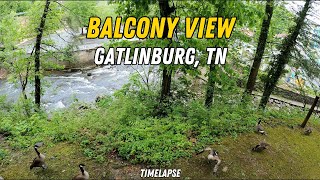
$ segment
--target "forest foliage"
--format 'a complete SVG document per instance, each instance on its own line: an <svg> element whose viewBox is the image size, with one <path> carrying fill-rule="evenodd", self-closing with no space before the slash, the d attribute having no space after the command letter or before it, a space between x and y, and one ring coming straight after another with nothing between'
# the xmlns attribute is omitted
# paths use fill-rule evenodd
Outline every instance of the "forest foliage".
<svg viewBox="0 0 320 180"><path fill-rule="evenodd" d="M254 53L245 50L245 45L256 47L263 19L267 17L264 10L266 3L262 1L228 1L224 2L211 0L189 1L141 1L129 0L125 1L112 1L112 4L103 4L92 1L67 1L63 4L56 1L51 2L44 30L44 37L63 29L77 30L86 26L89 17L109 13L108 6L114 14L109 16L120 15L124 17L160 16L160 12L170 9L170 16L190 17L208 16L238 17L236 27L230 39L187 39L181 31L185 25L181 22L173 39L150 39L133 41L121 40L111 40L105 44L105 48L116 47L197 47L197 59L203 62L207 59L206 48L218 46L229 47L227 64L223 66L209 66L204 63L199 67L176 65L162 65L158 67L147 66L148 74L134 73L129 82L111 96L104 96L96 104L88 104L77 102L67 109L48 114L43 108L37 109L31 97L35 92L26 92L24 86L35 86L34 77L38 75L43 80L45 67L62 68L48 60L53 57L60 60L72 59L72 46L53 54L54 42L42 39L40 55L41 66L39 72L35 72L34 54L25 55L24 49L17 45L26 38L35 38L38 33L45 2L39 1L18 3L14 1L1 1L0 5L3 9L0 18L0 67L5 68L9 71L8 81L15 83L21 90L22 98L14 103L7 103L5 96L1 96L0 103L1 109L0 134L6 135L6 144L17 150L24 149L39 141L45 141L51 145L63 141L79 143L85 155L100 162L104 162L110 153L115 153L122 158L135 163L168 164L181 157L188 157L209 145L219 142L220 138L226 136L236 136L241 133L249 132L259 119L269 122L275 121L290 126L298 119L302 119L305 113L301 109L289 107L281 109L270 106L266 110L260 109L252 97L242 99L243 89L238 86L240 81L245 82L249 74ZM276 59L288 40L277 36L283 34L290 38L300 16L291 12L284 6L285 2L275 2L266 45L262 61L268 68L259 70L257 81L264 83L269 81L271 71L277 63ZM302 29L296 38L298 46L292 46L292 50L285 58L285 64L301 67L310 80L319 77L318 53L310 49L309 43L317 43L317 36L308 37L306 29ZM26 12L27 25L21 26L16 20L18 12ZM0 148L0 159L6 158L10 151ZM168 72L168 76L160 76L155 79L150 78L151 73L160 74ZM313 26L307 19L299 27ZM165 82L169 91L165 93L165 101L162 96ZM281 79L286 71L282 69L275 82ZM318 94L318 87L312 86L314 95ZM41 85L41 96L45 93L45 87ZM160 9L160 4L169 8ZM78 108L85 105L85 109Z"/></svg>

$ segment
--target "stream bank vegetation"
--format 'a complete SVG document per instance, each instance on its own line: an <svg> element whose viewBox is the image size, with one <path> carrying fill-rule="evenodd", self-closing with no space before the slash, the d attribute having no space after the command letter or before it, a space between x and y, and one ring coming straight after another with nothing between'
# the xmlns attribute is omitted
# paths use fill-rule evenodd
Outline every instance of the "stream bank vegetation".
<svg viewBox="0 0 320 180"><path fill-rule="evenodd" d="M177 99L170 102L172 106L166 111L167 117L159 117L155 109L158 105L154 90L147 90L145 86L141 86L138 76L129 84L111 96L102 97L96 105L92 105L87 109L79 109L76 104L68 109L53 113L49 119L45 112L34 113L30 117L24 116L19 104L2 106L2 118L0 132L5 138L5 143L14 149L25 149L39 141L43 141L52 145L59 142L66 142L79 143L85 155L103 163L108 154L112 152L133 163L162 164L168 164L181 157L188 157L204 148L205 146L219 142L221 137L230 136L236 137L240 134L253 131L258 119L267 122L276 122L289 127L298 125L296 120L302 120L306 113L299 109L289 107L278 110L270 108L267 112L260 111L250 103L243 105L237 96L233 95L232 99L216 98L211 109L204 106L201 98L195 96L181 97L187 95L186 90L175 91ZM315 121L319 116L314 116L310 121Z"/></svg>
<svg viewBox="0 0 320 180"><path fill-rule="evenodd" d="M319 77L318 53L309 44L318 42L318 35L312 32L314 36L307 35L313 29L301 27L316 27L306 16L307 12L312 13L313 1L307 1L300 13L295 14L287 10L282 2L242 1L229 1L222 3L218 1L170 1L166 0L150 1L115 1L110 7L117 7L117 12L124 17L134 16L138 17L155 15L160 17L177 16L207 17L214 16L237 17L238 21L231 38L214 40L210 39L187 38L178 31L185 28L185 23L179 24L174 38L150 39L133 41L121 40L112 40L105 44L105 48L116 47L156 47L169 48L174 47L197 48L196 57L201 63L207 59L206 48L218 46L230 48L227 62L224 66L203 64L197 68L185 65L177 65L143 66L148 69L146 73L137 72L132 75L129 82L110 96L98 97L96 103L90 104L76 102L70 107L48 114L41 106L41 97L46 90L39 82L43 79L43 68L50 64L47 56L54 56L49 50L40 50L45 45L55 47L52 42L43 40L40 36L45 36L67 26L74 29L83 28L85 21L75 14L96 15L90 9L77 7L73 2L61 3L47 0L46 2L33 2L27 10L31 12L36 11L37 16L30 16L37 19L29 21L34 29L19 29L15 23L10 23L9 18L14 21L14 13L0 18L0 41L4 48L0 51L1 67L9 68L10 80L18 84L21 89L22 98L13 103L7 102L5 95L0 96L0 166L9 171L12 166L10 160L18 151L26 162L28 151L37 142L45 142L49 154L51 148L60 151L59 155L68 157L68 153L77 154L78 158L84 161L95 160L91 164L101 163L105 165L112 162L115 157L132 164L159 166L173 166L186 161L194 165L200 165L205 169L210 167L199 162L199 158L193 158L209 146L217 146L221 154L222 163L226 162L230 170L221 176L226 178L243 177L267 178L268 173L260 176L250 167L251 163L257 169L268 167L275 173L286 167L290 162L279 161L286 157L286 152L292 145L296 151L288 151L294 165L306 154L301 151L304 143L316 148L315 137L319 137L319 114L313 114L307 124L315 127L315 136L309 139L298 137L300 131L298 127L307 114L307 109L288 106L281 108L267 104L271 92L285 74L286 65L294 66L303 72L311 87L299 86L300 91L307 92L312 89L313 95L319 95L318 88L313 82ZM261 137L253 134L254 128L260 119L267 127L268 136L264 137L271 141L270 155L248 153ZM268 68L260 68L258 74L248 81L247 91L238 86L239 81L248 79L254 53L243 50L243 46L258 43L260 47L255 58ZM25 37L36 37L35 52L26 57L22 49L16 46ZM265 84L261 103L251 96L252 80ZM24 37L17 37L9 32L18 30L30 32ZM186 171L188 177L212 177L207 174L203 175ZM272 155L281 159L273 159L274 164L262 163ZM30 93L25 91L25 86L34 86L35 91ZM78 2L80 5L98 8L95 4ZM255 163L246 156L241 157L246 153L257 159ZM77 157L72 156L63 163L74 162ZM269 33L259 36L260 31L269 28ZM79 148L81 155L71 150L70 147ZM12 174L0 170L10 178L17 178ZM264 14L271 11L270 4L272 4L273 17ZM59 172L46 171L47 175L54 175ZM286 38L276 38L280 34L286 34ZM62 60L68 53L72 59L71 52L63 53ZM69 14L63 14L61 9L66 9ZM310 172L307 177L318 177ZM288 177L287 173L275 178ZM293 144L280 145L287 143L285 138ZM167 37L168 33L167 28L163 37ZM28 177L24 170L22 177ZM236 169L244 164L244 169ZM238 138L242 141L233 144ZM241 162L241 158L249 161ZM313 167L312 163L305 166ZM10 2L0 2L1 5ZM102 13L100 8L96 13ZM288 136L282 131L288 131Z"/></svg>

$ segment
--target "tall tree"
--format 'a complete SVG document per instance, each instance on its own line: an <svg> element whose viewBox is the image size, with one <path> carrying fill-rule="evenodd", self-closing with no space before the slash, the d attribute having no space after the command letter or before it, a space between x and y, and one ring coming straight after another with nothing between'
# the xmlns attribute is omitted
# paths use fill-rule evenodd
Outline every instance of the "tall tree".
<svg viewBox="0 0 320 180"><path fill-rule="evenodd" d="M251 69L246 86L245 93L249 94L249 96L252 92L254 88L256 80L264 52L268 36L270 23L272 18L273 13L274 1L275 0L267 0L266 4L265 11L266 18L264 18L262 24L259 38L258 45L256 51Z"/></svg>
<svg viewBox="0 0 320 180"><path fill-rule="evenodd" d="M28 84L29 72L31 67L30 62L30 57L26 55L25 50L18 47L17 45L21 40L23 36L21 35L22 29L21 25L17 21L16 16L15 18L16 12L12 12L4 16L2 20L0 20L0 43L3 47L3 49L0 53L0 67L6 69L9 73L7 80L10 82L20 83L22 96L23 96L24 100L27 100L26 88L27 82ZM26 114L30 115L29 111L30 109L26 102L28 101L23 101L24 106Z"/></svg>
<svg viewBox="0 0 320 180"><path fill-rule="evenodd" d="M213 102L214 93L215 81L215 77L216 73L215 70L215 66L214 64L210 64L209 68L208 79L206 92L205 99L205 106L207 107L211 107ZM222 12L224 8L224 4L223 3L219 3L217 8L218 8L217 12L216 17L219 17L220 14L219 11L221 12L222 9Z"/></svg>
<svg viewBox="0 0 320 180"><path fill-rule="evenodd" d="M288 64L290 54L296 44L296 41L300 31L302 28L307 15L308 10L311 8L311 4L312 4L311 0L307 0L303 8L299 13L299 15L296 20L296 26L292 28L291 32L288 37L285 38L282 44L280 52L276 59L273 63L268 73L267 79L265 85L263 95L259 105L259 107L263 109L265 108L269 98L277 83L281 75L282 74L286 64Z"/></svg>
<svg viewBox="0 0 320 180"><path fill-rule="evenodd" d="M162 101L167 98L170 94L171 83L172 75L172 71L165 66L163 67L162 76L161 101ZM169 17L171 13L172 13L175 11L175 7L170 7L169 4L169 0L159 0L160 16L163 17ZM166 21L163 34L163 38L167 38L169 29L168 24Z"/></svg>
<svg viewBox="0 0 320 180"><path fill-rule="evenodd" d="M46 2L39 26L38 31L38 33L36 37L35 54L35 94L35 104L37 105L38 109L40 109L41 95L41 89L40 70L40 56L41 42L45 26L46 19L49 9L50 4L50 0L46 0Z"/></svg>
<svg viewBox="0 0 320 180"><path fill-rule="evenodd" d="M209 68L208 80L207 85L205 100L205 106L207 107L211 107L213 102L214 92L215 81L214 78L216 73L215 72L215 65L211 64Z"/></svg>
<svg viewBox="0 0 320 180"><path fill-rule="evenodd" d="M246 2L239 0L235 0L233 1L208 1L214 5L217 17L237 17L237 28L235 28L232 35L234 39L216 39L212 42L212 46L213 45L221 47L226 47L233 42L236 42L236 39L243 41L248 41L242 31L241 32L242 27L248 28L255 28L255 24L257 24L257 20L263 15L263 5L259 2ZM215 91L216 91L216 85L218 84L221 86L223 82L221 79L222 74L225 74L230 77L230 73L224 73L228 65L226 65L218 67L214 65L209 65L208 80L206 90L205 100L205 104L209 109L212 105ZM249 18L248 14L252 15ZM204 7L205 9L208 7Z"/></svg>

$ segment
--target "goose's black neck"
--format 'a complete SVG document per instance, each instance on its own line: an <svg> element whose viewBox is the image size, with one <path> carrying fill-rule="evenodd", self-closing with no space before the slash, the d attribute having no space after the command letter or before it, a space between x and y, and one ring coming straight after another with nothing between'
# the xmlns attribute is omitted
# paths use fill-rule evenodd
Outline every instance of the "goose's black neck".
<svg viewBox="0 0 320 180"><path fill-rule="evenodd" d="M34 147L35 150L38 156L40 157L40 153L37 148L38 147Z"/></svg>
<svg viewBox="0 0 320 180"><path fill-rule="evenodd" d="M84 168L81 166L79 166L81 171L82 175L84 175Z"/></svg>

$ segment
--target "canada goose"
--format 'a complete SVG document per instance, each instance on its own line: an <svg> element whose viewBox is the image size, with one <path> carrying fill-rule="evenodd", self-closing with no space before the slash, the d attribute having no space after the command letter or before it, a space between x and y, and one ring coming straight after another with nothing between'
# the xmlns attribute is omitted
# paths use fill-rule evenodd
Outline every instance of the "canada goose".
<svg viewBox="0 0 320 180"><path fill-rule="evenodd" d="M90 108L86 105L82 105L78 107L78 110L85 110Z"/></svg>
<svg viewBox="0 0 320 180"><path fill-rule="evenodd" d="M267 145L268 146L270 145L264 141L260 142L259 144L252 148L252 151L257 152L261 152L266 149Z"/></svg>
<svg viewBox="0 0 320 180"><path fill-rule="evenodd" d="M305 128L304 134L306 135L310 135L312 132L312 128L310 127L306 127L308 128Z"/></svg>
<svg viewBox="0 0 320 180"><path fill-rule="evenodd" d="M100 102L104 97L105 96L97 96L95 100L96 103Z"/></svg>
<svg viewBox="0 0 320 180"><path fill-rule="evenodd" d="M36 152L37 153L37 157L35 157L31 165L30 166L30 170L34 168L35 167L42 167L44 170L45 168L46 170L47 166L44 161L45 160L45 156L38 151L38 146L36 145L35 144L34 149Z"/></svg>
<svg viewBox="0 0 320 180"><path fill-rule="evenodd" d="M209 150L210 152L208 155L207 159L210 161L216 161L216 163L213 169L213 174L216 174L218 169L218 167L221 163L221 161L218 155L218 152L217 151L210 148L206 148L205 150Z"/></svg>
<svg viewBox="0 0 320 180"><path fill-rule="evenodd" d="M84 167L86 166L83 164L79 164L80 171L81 172L72 179L75 180L88 180L89 178L89 173L86 171L85 171Z"/></svg>
<svg viewBox="0 0 320 180"><path fill-rule="evenodd" d="M256 133L259 133L263 135L266 135L266 133L261 125L261 120L259 120L257 125L256 126Z"/></svg>

